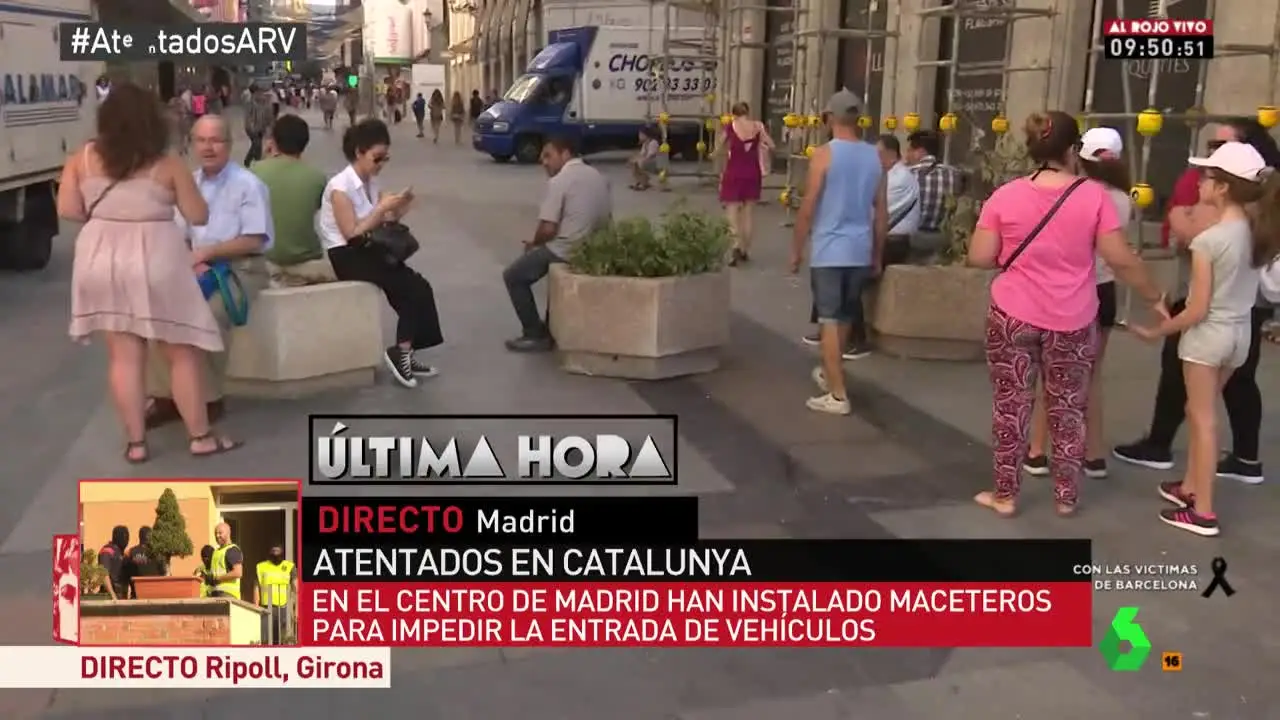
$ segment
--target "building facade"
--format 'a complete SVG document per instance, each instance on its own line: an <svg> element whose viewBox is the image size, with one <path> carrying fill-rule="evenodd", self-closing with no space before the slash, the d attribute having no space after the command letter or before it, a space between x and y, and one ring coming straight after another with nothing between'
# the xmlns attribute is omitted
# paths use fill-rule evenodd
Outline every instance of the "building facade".
<svg viewBox="0 0 1280 720"><path fill-rule="evenodd" d="M779 132L786 112L811 113L837 88L846 87L864 96L875 125L884 128L884 119L918 112L927 128L949 110L962 118L951 144L956 155L963 155L975 136L989 142L991 118L1000 113L1016 127L1031 110L1048 108L1095 113L1097 123L1132 128L1132 115L1151 104L1173 114L1153 142L1153 154L1180 168L1198 126L1176 115L1201 108L1210 115L1253 114L1258 105L1275 104L1279 78L1274 63L1280 0L1256 0L1245 15L1227 13L1222 0L1166 0L1165 13L1176 18L1212 18L1219 57L1211 61L1108 61L1089 49L1104 18L1147 16L1160 5L1149 0L709 0L704 4L686 0L679 7L698 16L679 21L702 24L721 51L716 102L726 108L734 100L745 100ZM661 26L669 3L617 0L447 0L450 17L450 81L460 88L503 91L545 40L546 28L565 22L555 14L573 11L572 22L585 25L642 22L647 11L652 26ZM1154 167L1156 185L1169 181L1170 168ZM954 3L971 12L958 16L939 10ZM858 30L875 31L859 38Z"/></svg>

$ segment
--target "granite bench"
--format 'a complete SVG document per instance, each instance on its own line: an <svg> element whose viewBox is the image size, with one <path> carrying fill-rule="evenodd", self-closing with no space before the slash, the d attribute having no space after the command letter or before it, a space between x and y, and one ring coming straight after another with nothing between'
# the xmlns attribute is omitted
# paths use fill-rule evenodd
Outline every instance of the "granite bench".
<svg viewBox="0 0 1280 720"><path fill-rule="evenodd" d="M384 349L381 318L383 301L379 290L371 284L355 282L337 282L303 287L273 288L262 291L251 306L248 325L233 329L226 384L228 395L254 397L295 397L336 389L371 386Z"/></svg>

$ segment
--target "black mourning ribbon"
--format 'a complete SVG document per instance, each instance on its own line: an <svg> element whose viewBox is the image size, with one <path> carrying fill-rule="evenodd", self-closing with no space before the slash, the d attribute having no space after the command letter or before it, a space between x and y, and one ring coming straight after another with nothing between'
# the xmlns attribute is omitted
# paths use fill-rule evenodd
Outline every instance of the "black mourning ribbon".
<svg viewBox="0 0 1280 720"><path fill-rule="evenodd" d="M1210 584L1202 594L1202 597L1207 598L1211 597L1220 588L1228 598L1233 596L1236 592L1225 578L1225 574L1228 567L1227 563L1223 557L1214 557L1211 563L1211 569L1213 573L1213 578Z"/></svg>

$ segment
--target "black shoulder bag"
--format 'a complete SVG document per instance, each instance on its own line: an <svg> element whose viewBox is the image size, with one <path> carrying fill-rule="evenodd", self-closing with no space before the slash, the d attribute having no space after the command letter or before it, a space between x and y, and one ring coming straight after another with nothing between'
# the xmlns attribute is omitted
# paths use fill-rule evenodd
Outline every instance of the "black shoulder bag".
<svg viewBox="0 0 1280 720"><path fill-rule="evenodd" d="M385 222L363 235L363 242L367 247L380 253L392 264L404 263L420 249L420 245L410 230L403 224L399 222Z"/></svg>
<svg viewBox="0 0 1280 720"><path fill-rule="evenodd" d="M1047 225L1050 220L1061 208L1070 195L1087 181L1087 178L1079 178L1070 185L1046 213L1037 225L1033 228L1005 262L1000 265L999 272L1007 271L1013 263L1026 249L1029 245Z"/></svg>

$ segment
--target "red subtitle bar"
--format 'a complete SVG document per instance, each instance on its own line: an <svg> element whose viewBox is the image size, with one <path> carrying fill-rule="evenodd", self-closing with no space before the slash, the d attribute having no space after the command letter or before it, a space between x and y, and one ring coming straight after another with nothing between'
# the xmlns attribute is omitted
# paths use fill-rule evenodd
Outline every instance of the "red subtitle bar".
<svg viewBox="0 0 1280 720"><path fill-rule="evenodd" d="M1087 647L1092 645L1092 589L1088 582L947 585L922 583L488 583L462 584L307 582L303 589L298 632L303 645L337 646L568 647Z"/></svg>
<svg viewBox="0 0 1280 720"><path fill-rule="evenodd" d="M1145 36L1149 35L1170 36L1205 36L1213 34L1213 21L1209 19L1149 18L1118 18L1104 21L1103 36Z"/></svg>

